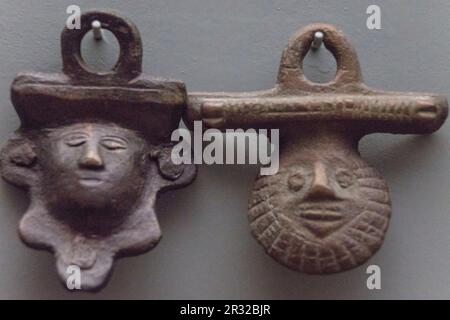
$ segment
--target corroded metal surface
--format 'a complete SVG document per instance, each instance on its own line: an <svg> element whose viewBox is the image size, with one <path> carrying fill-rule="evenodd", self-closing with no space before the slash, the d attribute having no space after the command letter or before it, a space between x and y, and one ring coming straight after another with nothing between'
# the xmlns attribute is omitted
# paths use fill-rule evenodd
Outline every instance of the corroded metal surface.
<svg viewBox="0 0 450 320"><path fill-rule="evenodd" d="M21 121L21 126L3 149L1 156L2 175L9 182L29 190L31 203L20 223L20 235L24 242L32 247L54 251L61 280L65 282L69 265L77 265L81 270L81 289L97 290L106 282L116 257L143 253L156 245L162 236L154 209L157 194L168 189L186 185L194 179L196 171L194 165L174 165L170 158L170 134L178 126L186 101L185 85L180 82L159 80L141 74L142 48L139 32L133 23L112 12L90 11L81 16L81 30L64 29L61 37L63 74L24 73L19 75L12 85L12 101ZM84 63L80 53L80 44L83 37L90 29L93 20L98 20L117 37L120 47L120 57L115 67L110 72L95 72Z"/></svg>
<svg viewBox="0 0 450 320"><path fill-rule="evenodd" d="M365 135L376 132L424 134L433 132L441 126L447 117L448 108L446 98L434 94L387 92L373 90L364 85L356 53L342 33L332 26L324 24L313 24L301 30L292 37L283 53L275 88L265 91L241 93L194 93L189 95L188 108L184 118L189 125L195 120L202 120L206 127L223 129L230 128L280 128L280 170L275 176L258 176L249 203L249 218L252 234L272 257L288 267L302 272L320 274L337 272L353 268L367 261L381 246L388 227L391 209L387 185L383 177L360 157L358 150L358 141ZM337 62L337 72L334 80L324 84L310 82L304 75L302 64L317 31L323 32L325 46L334 56Z"/></svg>

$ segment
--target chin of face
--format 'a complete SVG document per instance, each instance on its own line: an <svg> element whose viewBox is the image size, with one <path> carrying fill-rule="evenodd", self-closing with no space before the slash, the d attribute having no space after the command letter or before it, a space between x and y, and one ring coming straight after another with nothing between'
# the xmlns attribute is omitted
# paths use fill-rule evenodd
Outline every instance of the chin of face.
<svg viewBox="0 0 450 320"><path fill-rule="evenodd" d="M54 191L47 198L47 207L50 214L60 221L68 225L73 230L88 235L108 235L122 225L129 215L133 214L135 208L140 204L142 192L142 188L138 186L138 182L134 187L126 186L122 188L107 187L101 188L78 187L73 184L64 184L60 183L54 185Z"/></svg>

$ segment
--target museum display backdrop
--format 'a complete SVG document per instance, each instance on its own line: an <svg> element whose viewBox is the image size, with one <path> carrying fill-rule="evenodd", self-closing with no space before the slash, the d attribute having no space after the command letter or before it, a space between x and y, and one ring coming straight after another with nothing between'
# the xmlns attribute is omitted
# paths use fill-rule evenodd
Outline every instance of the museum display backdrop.
<svg viewBox="0 0 450 320"><path fill-rule="evenodd" d="M2 182L0 192L0 298L133 298L162 299L282 299L339 298L375 299L384 298L450 298L449 274L450 258L450 201L447 193L450 188L450 128L445 125L433 136L405 136L375 135L362 139L360 147L363 157L383 175L389 183L393 212L384 245L370 261L351 271L325 276L300 274L283 267L270 258L251 237L247 219L247 203L259 168L255 166L199 166L198 178L191 186L162 196L156 204L160 223L165 235L156 248L145 255L117 262L113 277L104 290L94 295L67 292L60 284L55 272L53 255L28 249L18 240L17 225L28 205L24 193ZM343 30L357 51L360 63L364 68L364 82L371 87L399 91L425 91L450 96L450 46L445 36L450 32L450 4L445 1L377 1L381 11L381 30L368 30L366 9L373 2L357 1L225 1L157 1L110 2L106 1L77 1L83 11L102 6L115 9L132 18L141 32L144 44L143 72L184 81L188 91L249 91L271 88L275 80L281 51L292 33L309 23L322 22L333 24ZM0 3L0 58L1 137L3 146L20 123L10 101L10 83L19 71L60 72L59 36L69 3L46 1L39 3L7 0ZM83 56L98 66L113 65L118 53L113 35L105 34L104 41L95 43L89 33L83 43ZM305 73L311 80L324 81L332 79L336 68L334 58L322 47L317 53L308 55L305 62ZM366 283L370 264L381 269L381 290L368 290Z"/></svg>

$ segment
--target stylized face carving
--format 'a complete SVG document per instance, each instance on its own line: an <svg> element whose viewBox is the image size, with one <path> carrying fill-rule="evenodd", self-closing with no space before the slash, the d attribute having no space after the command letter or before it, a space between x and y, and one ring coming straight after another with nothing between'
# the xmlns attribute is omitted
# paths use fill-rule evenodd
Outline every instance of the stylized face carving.
<svg viewBox="0 0 450 320"><path fill-rule="evenodd" d="M253 234L264 247L269 254L279 261L293 269L309 273L332 273L356 267L373 255L381 245L387 228L390 214L390 203L387 186L382 177L365 163L356 153L346 153L341 156L320 150L303 150L293 159L282 159L279 173L273 176L262 176L258 178L250 203L249 217Z"/></svg>
<svg viewBox="0 0 450 320"><path fill-rule="evenodd" d="M87 123L89 124L77 124L50 130L41 140L41 160L45 196L49 206L60 214L79 215L95 210L95 215L122 215L129 210L141 193L145 182L146 143L132 131L109 124Z"/></svg>
<svg viewBox="0 0 450 320"><path fill-rule="evenodd" d="M19 233L23 241L34 248L45 249L54 253L58 274L65 285L69 283L70 267L77 266L81 269L81 288L85 290L98 290L106 282L116 258L144 253L154 247L162 237L155 210L157 195L168 190L187 186L196 176L195 164L178 164L171 161L171 151L174 145L169 138L177 127L186 108L187 93L184 83L177 81L167 81L142 74L142 44L138 29L131 21L109 11L96 10L83 13L80 26L76 31L65 27L61 34L62 73L21 73L11 85L11 98L21 122L20 127L0 152L0 171L4 180L29 191L30 203L19 225ZM120 56L114 68L106 72L97 72L88 67L80 55L81 40L92 27L93 20L99 21L114 34L120 46Z"/></svg>
<svg viewBox="0 0 450 320"><path fill-rule="evenodd" d="M93 290L104 284L111 270L114 258L123 254L136 254L144 252L155 246L161 237L161 232L154 209L157 193L172 188L183 186L191 182L196 173L194 165L188 166L172 164L170 156L172 145L160 143L154 146L137 133L114 124L98 123L81 123L36 131L20 132L3 148L0 157L3 177L12 184L30 189L31 203L20 223L19 230L22 239L29 245L54 251L57 261L57 270L64 283L67 276L67 268L76 264L82 271L82 288L88 290Z"/></svg>

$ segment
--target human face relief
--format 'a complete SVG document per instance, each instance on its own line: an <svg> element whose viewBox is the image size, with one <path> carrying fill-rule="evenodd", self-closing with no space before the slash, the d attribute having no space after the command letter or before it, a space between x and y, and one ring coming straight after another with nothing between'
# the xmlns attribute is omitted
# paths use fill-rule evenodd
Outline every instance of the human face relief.
<svg viewBox="0 0 450 320"><path fill-rule="evenodd" d="M299 228L304 228L318 238L323 238L334 232L355 218L362 210L365 200L364 194L360 192L359 183L356 174L356 168L349 163L335 157L324 158L317 155L300 165L291 166L285 176L286 197L282 214Z"/></svg>
<svg viewBox="0 0 450 320"><path fill-rule="evenodd" d="M368 259L381 246L388 224L390 213L390 204L385 181L375 170L370 168L355 152L338 156L328 153L307 152L283 164L278 174L274 176L260 177L257 181L250 205L249 215L253 234L273 257L290 268L309 273L332 273L355 267Z"/></svg>
<svg viewBox="0 0 450 320"><path fill-rule="evenodd" d="M43 179L48 187L47 198L51 204L63 205L70 208L77 209L81 208L114 211L123 207L129 207L141 192L145 178L144 174L145 154L143 146L145 143L134 132L111 124L89 123L81 123L51 130L44 141L43 148L46 152L43 165L45 170Z"/></svg>

